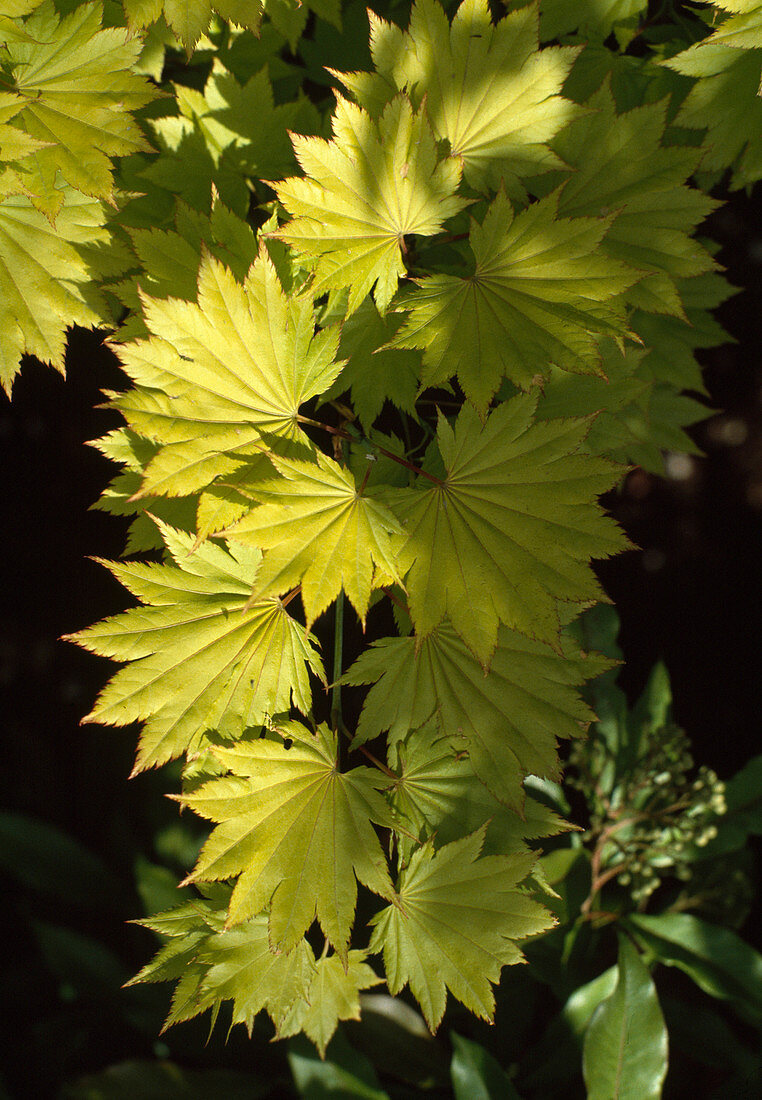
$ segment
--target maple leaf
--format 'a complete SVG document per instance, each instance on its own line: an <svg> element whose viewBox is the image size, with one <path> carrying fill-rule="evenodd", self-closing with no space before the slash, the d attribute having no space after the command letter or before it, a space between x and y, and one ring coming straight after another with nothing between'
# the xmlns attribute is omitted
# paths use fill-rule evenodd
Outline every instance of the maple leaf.
<svg viewBox="0 0 762 1100"><path fill-rule="evenodd" d="M512 193L523 193L516 179L537 174L563 165L546 144L580 109L558 94L578 52L577 48L555 47L538 51L538 4L533 4L493 24L487 0L463 0L451 23L437 0L415 0L407 33L401 32L370 12L372 56L381 79L389 89L406 89L417 105L424 101L436 138L447 139L452 155L462 160L465 181L478 190L503 186ZM363 101L366 82L363 74L334 74Z"/></svg>
<svg viewBox="0 0 762 1100"><path fill-rule="evenodd" d="M211 1008L215 1019L221 1000L233 1000L232 1024L243 1023L251 1034L254 1017L264 1008L277 1026L285 1019L294 1002L308 994L315 970L315 959L309 944L302 939L291 953L274 954L268 945L268 915L260 914L231 929L224 929L226 911L216 907L215 902L199 898L167 912L138 922L169 939L153 959L127 985L179 979L163 1031L174 1024L188 1020Z"/></svg>
<svg viewBox="0 0 762 1100"><path fill-rule="evenodd" d="M459 749L468 751L471 769L498 801L521 813L524 795L521 784L526 773L556 779L560 777L556 738L580 736L594 715L580 698L575 687L602 670L595 660L582 661L576 647L564 636L561 652L501 626L488 675L452 627L446 621L422 641L412 637L382 639L363 652L341 681L353 685L373 683L361 712L354 744L362 743L387 730L392 745L433 718L437 727Z"/></svg>
<svg viewBox="0 0 762 1100"><path fill-rule="evenodd" d="M20 113L24 105L23 100L9 92L0 92L0 198L12 194L23 193L24 187L22 180L25 162L36 150L46 147L49 143L30 135L13 124L12 120Z"/></svg>
<svg viewBox="0 0 762 1100"><path fill-rule="evenodd" d="M606 84L586 102L592 111L568 126L552 145L574 171L560 192L559 213L570 217L595 216L616 212L610 229L600 244L600 252L646 274L627 290L626 299L641 309L684 315L675 280L708 272L718 267L705 247L689 235L719 203L685 182L696 169L703 154L696 148L661 145L666 124L667 101L649 103L618 115L610 87Z"/></svg>
<svg viewBox="0 0 762 1100"><path fill-rule="evenodd" d="M262 449L261 436L306 440L296 425L300 405L328 388L342 367L334 359L339 337L337 325L315 333L312 299L307 295L286 297L263 245L242 286L225 266L207 255L202 259L198 282L198 303L145 298L144 315L151 338L114 348L128 373L139 385L111 402L136 432L163 445L146 469L140 494L184 495L208 486L218 474L229 472Z"/></svg>
<svg viewBox="0 0 762 1100"><path fill-rule="evenodd" d="M280 200L293 217L275 236L293 246L301 257L314 266L316 296L328 289L349 287L348 312L353 312L375 285L375 301L381 311L385 310L406 270L402 257L405 235L435 235L445 221L468 203L454 194L460 180L460 167L455 158L439 159L435 139L423 110L415 112L404 95L394 98L377 121L365 111L339 96L332 122L334 141L295 135L293 139L296 156L307 178L293 178L273 185Z"/></svg>
<svg viewBox="0 0 762 1100"><path fill-rule="evenodd" d="M437 275L417 280L418 288L401 297L398 308L410 310L409 318L389 346L424 348L423 385L436 385L455 374L468 398L484 412L504 375L526 390L552 363L578 373L600 373L599 334L625 335L628 331L622 306L614 300L639 277L638 273L601 253L601 244L612 218L558 218L558 194L551 195L516 215L504 193L497 194L481 225L473 221L469 237L475 265L472 276Z"/></svg>
<svg viewBox="0 0 762 1100"><path fill-rule="evenodd" d="M360 991L376 986L382 981L365 961L366 951L350 950L346 966L337 955L331 955L317 960L309 991L305 997L295 1001L288 1014L278 1028L278 1038L288 1037L302 1031L314 1042L322 1058L340 1020L360 1020Z"/></svg>
<svg viewBox="0 0 762 1100"><path fill-rule="evenodd" d="M22 353L34 355L64 373L65 331L73 323L91 327L102 322L105 311L94 294L88 265L82 254L82 245L109 241L102 204L64 185L60 190L61 206L55 229L26 195L12 194L0 200L0 382L9 395Z"/></svg>
<svg viewBox="0 0 762 1100"><path fill-rule="evenodd" d="M130 314L114 339L123 342L148 335L142 314L141 290L150 298L176 298L188 301L196 300L199 271L205 251L229 268L238 281L243 283L250 268L257 258L259 249L254 232L247 223L225 207L214 191L211 212L207 215L181 202L177 203L173 229L126 227L136 259L134 265L139 267L138 273L110 288L130 310Z"/></svg>
<svg viewBox="0 0 762 1100"><path fill-rule="evenodd" d="M231 898L228 924L237 924L270 905L269 932L272 950L291 951L317 916L323 931L345 964L357 893L356 879L381 896L390 897L393 891L385 859L372 822L390 827L394 820L378 788L386 781L380 772L362 766L343 773L338 770L336 734L322 724L314 734L293 721L278 727L289 742L261 739L213 749L214 754L234 775L211 781L181 800L202 816L218 822L187 881L210 881L239 875Z"/></svg>
<svg viewBox="0 0 762 1100"><path fill-rule="evenodd" d="M524 839L555 835L571 827L549 808L525 795L520 815L495 798L476 774L467 755L454 749L451 737L443 736L438 722L432 721L423 727L410 732L405 740L393 742L389 752L389 764L399 777L390 788L390 802L408 831L396 830L396 841L404 862L408 861L417 844L433 836L440 847L486 825L485 854L502 854L527 851Z"/></svg>
<svg viewBox="0 0 762 1100"><path fill-rule="evenodd" d="M276 713L287 711L292 703L304 713L309 713L311 701L307 667L324 680L322 665L313 643L305 635L304 627L291 618L279 600L264 600L246 609L260 555L242 547L229 552L209 542L194 550L194 538L157 522L175 564L103 563L145 606L127 611L66 638L100 655L131 663L113 677L84 721L121 725L146 718L134 773L159 765L186 752L196 751L211 728L225 737L236 737Z"/></svg>
<svg viewBox="0 0 762 1100"><path fill-rule="evenodd" d="M219 149L226 148L230 151L231 160L242 173L257 179L278 179L295 168L295 159L288 131L296 130L301 134L319 132L322 118L310 101L301 93L293 100L284 104L275 105L271 80L265 67L253 76L243 85L216 59L202 97L196 92L194 108L198 115L200 124L211 144Z"/></svg>
<svg viewBox="0 0 762 1100"><path fill-rule="evenodd" d="M373 490L359 489L353 473L318 451L315 463L271 455L272 464L283 477L246 484L247 493L263 503L225 531L226 537L267 550L257 578L253 598L268 594L282 594L300 583L308 626L331 604L343 588L364 624L376 566L400 584L395 559L403 529L386 506L373 498Z"/></svg>
<svg viewBox="0 0 762 1100"><path fill-rule="evenodd" d="M189 54L203 35L208 30L213 11L224 19L256 32L259 28L266 0L122 0L128 23L131 28L143 28L154 22L163 14L167 23L179 37Z"/></svg>
<svg viewBox="0 0 762 1100"><path fill-rule="evenodd" d="M607 38L617 24L632 20L647 7L647 0L577 0L571 5L565 0L542 0L540 7L540 36L543 41L555 39L576 29L582 35L602 41Z"/></svg>
<svg viewBox="0 0 762 1100"><path fill-rule="evenodd" d="M381 316L372 300L367 299L343 323L338 355L346 363L325 399L339 396L348 387L351 391L353 408L365 429L369 430L380 413L386 400L410 414L414 414L421 363L420 352L386 349L402 323L402 318L391 313Z"/></svg>
<svg viewBox="0 0 762 1100"><path fill-rule="evenodd" d="M444 1013L448 990L478 1017L492 1021L494 1001L491 985L498 982L502 966L522 961L523 956L515 941L547 930L555 923L546 910L517 888L530 872L534 855L479 856L485 833L484 826L466 838L451 843L436 851L430 841L417 850L401 873L393 903L373 918L374 929L368 951L382 951L389 989L395 996L408 982L432 1031L436 1030Z"/></svg>
<svg viewBox="0 0 762 1100"><path fill-rule="evenodd" d="M732 188L739 188L756 182L762 175L762 98L758 95L762 78L762 49L743 50L724 45L711 46L699 43L693 54L689 49L664 62L670 67L689 76L699 77L683 103L675 120L678 125L707 131L702 148L704 152L701 168L711 172L733 167Z"/></svg>
<svg viewBox="0 0 762 1100"><path fill-rule="evenodd" d="M418 635L425 638L448 614L453 626L486 668L497 643L498 622L558 647L558 600L583 603L601 598L601 592L590 567L589 558L610 556L627 544L625 538L594 501L620 477L621 469L608 461L576 453L589 428L589 419L569 419L533 424L536 397L521 395L497 407L482 426L475 408L465 405L453 428L440 416L437 440L446 471L444 480L426 480L426 488L388 490L386 499L406 530L407 540L398 557L400 573L404 573L411 615Z"/></svg>
<svg viewBox="0 0 762 1100"><path fill-rule="evenodd" d="M161 151L160 157L143 169L141 178L184 199L191 205L207 213L211 184L215 186L227 204L243 219L248 212L250 193L244 177L272 179L293 171L295 160L288 130L313 133L320 128L320 118L312 104L302 94L293 102L275 106L271 81L266 68L253 75L243 87L217 58L203 91L180 84L172 86L179 114L148 121Z"/></svg>
<svg viewBox="0 0 762 1100"><path fill-rule="evenodd" d="M114 193L110 157L150 148L130 113L156 97L146 79L130 70L141 49L141 40L132 38L124 28L102 28L102 4L83 4L64 17L58 15L51 0L46 0L24 23L27 38L10 41L6 46L13 92L22 106L14 121L31 137L47 143L24 161L24 182L35 206L53 219L61 209L63 197L55 182L58 170L71 186L90 196L111 199Z"/></svg>
<svg viewBox="0 0 762 1100"><path fill-rule="evenodd" d="M714 272L678 281L678 291L685 310L685 320L673 316L637 311L631 318L631 326L648 351L644 366L654 379L671 385L678 390L692 390L703 394L707 392L703 381L702 370L693 353L695 349L715 347L733 340L710 311L719 306L737 291L721 276Z"/></svg>

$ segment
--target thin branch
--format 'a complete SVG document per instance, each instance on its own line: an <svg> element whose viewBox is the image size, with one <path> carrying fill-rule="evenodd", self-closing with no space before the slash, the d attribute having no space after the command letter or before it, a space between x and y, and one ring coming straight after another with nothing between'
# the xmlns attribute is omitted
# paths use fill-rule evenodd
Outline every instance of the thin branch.
<svg viewBox="0 0 762 1100"><path fill-rule="evenodd" d="M366 746L362 745L358 748L373 764L377 768L396 782L398 782L399 778L390 768L379 760Z"/></svg>
<svg viewBox="0 0 762 1100"><path fill-rule="evenodd" d="M438 485L445 484L442 480L396 454L372 441L371 446L381 454L402 466ZM356 437L342 429L338 428L299 414L296 418L298 422L322 429L334 436L351 441L357 442Z"/></svg>

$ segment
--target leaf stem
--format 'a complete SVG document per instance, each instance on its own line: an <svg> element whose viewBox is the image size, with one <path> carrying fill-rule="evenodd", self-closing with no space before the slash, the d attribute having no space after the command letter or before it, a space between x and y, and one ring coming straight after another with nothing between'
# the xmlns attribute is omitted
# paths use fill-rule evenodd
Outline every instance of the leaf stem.
<svg viewBox="0 0 762 1100"><path fill-rule="evenodd" d="M373 764L377 768L397 783L399 780L399 776L394 773L391 769L377 758L365 745L360 745L359 749Z"/></svg>
<svg viewBox="0 0 762 1100"><path fill-rule="evenodd" d="M445 484L442 480L396 454L374 442L371 444L379 453L419 475L438 485ZM335 436L356 442L356 438L349 433L343 430L305 416L298 414L296 418L298 422L319 428Z"/></svg>
<svg viewBox="0 0 762 1100"><path fill-rule="evenodd" d="M282 598L280 602L282 607L286 607L301 591L301 585L297 585L296 587L289 592Z"/></svg>

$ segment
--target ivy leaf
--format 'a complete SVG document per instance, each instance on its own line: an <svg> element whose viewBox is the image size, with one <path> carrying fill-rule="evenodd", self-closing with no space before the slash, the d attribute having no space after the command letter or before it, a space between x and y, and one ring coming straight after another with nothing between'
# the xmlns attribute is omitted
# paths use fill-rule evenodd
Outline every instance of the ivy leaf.
<svg viewBox="0 0 762 1100"><path fill-rule="evenodd" d="M485 854L522 852L526 850L524 839L556 835L571 827L549 808L528 796L524 798L520 815L497 800L475 773L468 755L453 748L453 738L443 736L435 721L409 734L404 742L395 742L390 746L389 764L400 775L389 791L391 804L409 830L422 842L434 836L440 847L486 825ZM395 840L405 863L416 845L413 838L398 829Z"/></svg>
<svg viewBox="0 0 762 1100"><path fill-rule="evenodd" d="M531 870L533 855L489 856L478 859L484 837L484 827L465 838L435 851L430 841L417 850L401 873L393 903L373 918L374 929L368 950L383 953L388 986L394 996L408 983L431 1030L436 1030L444 1013L447 989L478 1017L492 1021L495 1000L490 985L498 982L502 966L519 962L524 957L514 941L547 930L554 922L546 910L517 888Z"/></svg>
<svg viewBox="0 0 762 1100"><path fill-rule="evenodd" d="M402 259L405 235L434 235L446 220L468 204L454 194L460 180L460 166L454 158L439 160L433 134L423 110L415 112L406 98L398 95L387 107L379 120L339 96L333 120L333 141L295 135L293 139L296 156L307 178L293 178L274 185L279 198L294 219L275 235L294 247L299 255L315 268L315 296L327 290L349 288L348 313L356 309L375 284L375 301L383 313L406 270Z"/></svg>
<svg viewBox="0 0 762 1100"><path fill-rule="evenodd" d="M113 186L110 157L150 149L130 113L156 97L146 79L130 70L141 49L140 39L131 39L126 29L114 27L102 29L102 7L100 3L83 4L64 17L58 15L51 0L47 0L24 23L29 40L8 42L6 49L13 82L13 91L23 105L15 121L33 138L50 143L27 158L35 164L25 174L26 187L36 207L53 219L60 212L63 198L55 183L58 170L70 185L90 196L112 200Z"/></svg>
<svg viewBox="0 0 762 1100"><path fill-rule="evenodd" d="M374 682L362 709L354 744L363 743L388 729L391 743L403 740L433 717L438 727L458 749L468 751L470 768L497 800L521 814L524 796L521 784L526 773L553 779L560 777L555 738L580 736L594 716L575 689L585 680L602 671L598 660L583 661L572 643L564 637L559 654L548 646L501 626L488 674L446 621L421 642L413 637L383 639L365 650L341 680L352 685Z"/></svg>
<svg viewBox="0 0 762 1100"><path fill-rule="evenodd" d="M350 950L345 966L338 955L330 955L317 961L309 990L305 998L295 1001L290 1011L278 1029L278 1038L288 1037L303 1031L315 1044L322 1058L340 1020L360 1020L360 991L377 986L381 981L365 961L366 951Z"/></svg>
<svg viewBox="0 0 762 1100"><path fill-rule="evenodd" d="M301 404L328 388L342 367L334 359L340 335L335 325L315 334L313 306L310 296L285 297L273 265L263 246L242 287L227 267L205 255L199 272L198 303L145 298L144 317L152 338L115 348L128 374L138 383L136 388L112 402L137 433L164 445L146 469L140 494L185 495L207 486L220 474L230 472L247 457L262 451L262 433L293 440L301 436L296 420Z"/></svg>
<svg viewBox="0 0 762 1100"><path fill-rule="evenodd" d="M470 241L474 259L474 274L464 278L453 275L437 275L417 280L418 287L401 298L398 308L410 310L410 317L389 346L424 348L423 386L437 385L456 374L467 397L484 412L505 374L523 390L544 375L550 363L577 373L601 373L598 339L601 333L619 337L629 333L621 306L614 301L640 276L635 271L601 253L601 244L612 218L559 218L557 192L516 215L502 191L490 206L482 224L471 222Z"/></svg>
<svg viewBox="0 0 762 1100"><path fill-rule="evenodd" d="M342 587L364 625L376 567L400 584L395 557L403 530L389 509L371 495L373 491L359 489L353 473L318 451L315 463L271 455L271 461L282 477L248 484L246 490L263 504L225 531L226 537L267 550L252 596L255 600L266 594L282 594L300 583L308 626L336 599Z"/></svg>
<svg viewBox="0 0 762 1100"><path fill-rule="evenodd" d="M221 18L257 32L260 26L265 0L122 0L128 23L131 28L143 28L156 21L162 13L189 53L208 28L213 12L217 13Z"/></svg>
<svg viewBox="0 0 762 1100"><path fill-rule="evenodd" d="M478 191L503 186L514 194L518 177L535 175L563 164L545 143L580 112L578 107L558 94L578 51L572 48L556 47L538 51L538 4L532 4L493 24L487 0L463 0L451 23L437 0L417 0L412 10L409 29L403 36L370 12L372 53L379 73L391 88L407 89L418 104L424 101L436 138L447 139L452 155L462 160L465 181ZM355 87L355 74L336 74L353 91Z"/></svg>
<svg viewBox="0 0 762 1100"><path fill-rule="evenodd" d="M103 563L145 606L117 615L67 638L96 653L132 663L113 677L84 721L120 725L147 718L133 774L199 748L210 728L227 737L240 736L247 727L261 725L271 715L288 710L292 702L306 715L312 706L307 667L324 681L325 677L316 648L278 600L266 599L246 609L260 555L242 548L229 552L210 542L194 550L194 538L157 522L175 564Z"/></svg>
<svg viewBox="0 0 762 1100"><path fill-rule="evenodd" d="M109 241L101 203L65 186L60 189L61 206L55 229L26 195L13 194L0 200L0 382L9 395L23 352L34 355L64 373L65 330L71 323L91 327L102 322L103 313L93 292L90 273L81 252L81 245Z"/></svg>
<svg viewBox="0 0 762 1100"><path fill-rule="evenodd" d="M667 101L647 104L618 115L610 87L606 84L585 104L593 110L567 127L554 142L554 148L574 171L560 192L559 212L570 217L599 216L616 211L611 227L599 246L602 253L647 274L627 291L627 299L640 309L684 315L675 280L700 275L718 268L706 248L689 234L719 203L685 182L697 168L702 155L700 149L662 145L666 121Z"/></svg>
<svg viewBox="0 0 762 1100"><path fill-rule="evenodd" d="M336 734L323 725L313 734L295 722L278 727L291 744L265 739L239 743L229 749L214 747L214 754L234 775L209 782L182 801L202 816L219 823L210 836L188 881L209 881L239 875L231 899L228 924L237 924L270 905L269 933L272 950L292 951L315 917L345 965L357 894L356 878L384 898L393 894L386 861L372 822L391 827L394 819L378 789L386 779L365 766L343 773L338 770Z"/></svg>
<svg viewBox="0 0 762 1100"><path fill-rule="evenodd" d="M576 453L590 427L587 418L532 423L537 399L522 395L500 405L482 425L473 406L465 405L453 428L441 417L438 428L438 443L447 476L424 488L388 490L387 498L408 534L399 556L400 572L404 572L411 614L418 636L424 638L448 615L456 631L485 668L497 644L498 623L557 647L559 628L557 599L582 603L602 597L590 565L590 558L606 557L627 545L623 536L595 502L597 495L611 487L621 470L608 461Z"/></svg>

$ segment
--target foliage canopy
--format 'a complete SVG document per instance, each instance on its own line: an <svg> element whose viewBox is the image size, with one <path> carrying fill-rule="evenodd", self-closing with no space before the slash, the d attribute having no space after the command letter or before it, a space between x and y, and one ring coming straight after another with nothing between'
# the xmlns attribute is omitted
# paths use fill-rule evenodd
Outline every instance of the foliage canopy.
<svg viewBox="0 0 762 1100"><path fill-rule="evenodd" d="M702 391L694 351L725 339L710 311L730 293L700 227L717 202L707 193L726 170L736 188L762 176L758 130L762 7L748 0L645 19L643 3L514 2L496 19L486 1L387 3L360 37L357 2L133 0L112 4L19 0L0 22L0 373L9 392L22 354L36 354L61 370L67 324L107 326L130 388L107 396L126 424L95 444L122 467L99 506L134 519L127 551L156 558L105 563L141 605L69 637L123 664L85 719L115 725L144 722L134 772L182 759L182 804L215 825L189 877L199 897L147 922L166 942L135 981L178 980L168 1024L233 1001L233 1023L267 1011L280 1037L304 1031L324 1053L339 1020L358 1017L361 993L384 981L393 995L408 985L432 1030L442 1021L448 992L481 1018L492 1019L499 973L556 922L531 841L566 829L556 809L527 794L526 782L550 789L562 773L556 742L581 736L596 714L578 691L609 666L583 639L578 616L604 598L591 565L628 545L599 502L635 462L659 472L662 448L693 448L684 431L703 411L683 390ZM616 979L586 1033L584 1067L593 1095L610 1096L610 1074L632 1073L658 1096L666 1055L662 1018L648 969L629 940L622 940ZM652 1035L657 1064L609 1067L602 1052L628 1026ZM372 933L355 926L359 885L371 914ZM368 686L362 706L347 702L346 687ZM644 916L631 933L644 944L653 930Z"/></svg>

